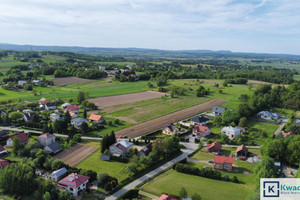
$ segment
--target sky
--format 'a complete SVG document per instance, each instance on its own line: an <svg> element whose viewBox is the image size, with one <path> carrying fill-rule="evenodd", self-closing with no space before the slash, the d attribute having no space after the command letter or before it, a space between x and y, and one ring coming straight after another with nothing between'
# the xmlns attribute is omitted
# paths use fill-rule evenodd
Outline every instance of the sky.
<svg viewBox="0 0 300 200"><path fill-rule="evenodd" d="M0 0L0 43L71 46L94 47L131 47L176 50L192 50L197 49L220 50L230 50L236 52L276 53L295 54L300 55L300 1L296 0Z"/></svg>

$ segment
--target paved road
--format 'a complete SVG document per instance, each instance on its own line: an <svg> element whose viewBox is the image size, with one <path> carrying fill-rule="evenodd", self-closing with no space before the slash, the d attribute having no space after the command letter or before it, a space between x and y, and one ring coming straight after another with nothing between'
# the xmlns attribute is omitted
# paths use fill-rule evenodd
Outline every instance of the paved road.
<svg viewBox="0 0 300 200"><path fill-rule="evenodd" d="M288 119L284 119L282 122L282 123L275 132L274 134L276 135L280 134L283 128L288 121Z"/></svg>
<svg viewBox="0 0 300 200"><path fill-rule="evenodd" d="M187 148L183 150L183 154L163 165L156 169L137 179L118 191L105 199L108 200L114 200L121 196L121 195L125 193L131 189L134 189L136 186L150 178L154 176L165 169L171 166L175 163L185 158L194 151L198 148L198 144L192 143L183 143L186 147Z"/></svg>

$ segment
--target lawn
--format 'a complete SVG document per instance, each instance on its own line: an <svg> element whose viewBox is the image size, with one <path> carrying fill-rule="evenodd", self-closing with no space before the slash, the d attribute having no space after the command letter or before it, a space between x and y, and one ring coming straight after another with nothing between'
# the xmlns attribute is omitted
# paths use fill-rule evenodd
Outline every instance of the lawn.
<svg viewBox="0 0 300 200"><path fill-rule="evenodd" d="M98 150L90 156L75 166L82 169L85 169L92 170L98 173L105 172L112 176L117 178L119 182L123 181L124 180L129 177L129 176L125 169L126 164L120 162L110 161L106 161L100 160L101 153L99 148L99 150Z"/></svg>
<svg viewBox="0 0 300 200"><path fill-rule="evenodd" d="M294 81L295 80L299 81L300 79L300 75L294 75L293 79L294 77Z"/></svg>
<svg viewBox="0 0 300 200"><path fill-rule="evenodd" d="M278 128L278 125L269 124L260 122L257 122L249 121L248 125L248 129L253 128L261 130L267 132L268 136L271 137L275 132Z"/></svg>
<svg viewBox="0 0 300 200"><path fill-rule="evenodd" d="M236 184L236 183L220 181L201 177L197 176L189 175L177 172L174 170L170 170L165 173L161 175L149 182L144 185L141 189L149 193L159 196L163 193L169 193L178 195L179 192L182 186L187 190L188 196L192 196L194 193L198 193L202 198L202 200L218 200L222 199L239 200L244 200L250 195L251 195L254 189L254 184Z"/></svg>

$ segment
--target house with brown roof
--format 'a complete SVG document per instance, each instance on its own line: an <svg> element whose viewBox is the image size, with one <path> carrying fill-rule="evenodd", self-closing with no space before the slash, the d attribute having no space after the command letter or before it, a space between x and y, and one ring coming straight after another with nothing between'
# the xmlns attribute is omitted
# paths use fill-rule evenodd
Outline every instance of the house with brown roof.
<svg viewBox="0 0 300 200"><path fill-rule="evenodd" d="M2 159L0 159L0 169L2 169L6 167L10 166L11 163L9 161Z"/></svg>
<svg viewBox="0 0 300 200"><path fill-rule="evenodd" d="M248 149L244 144L238 147L237 148L236 153L238 158L242 160L245 160L247 156L248 152Z"/></svg>
<svg viewBox="0 0 300 200"><path fill-rule="evenodd" d="M95 122L99 124L103 123L105 120L102 116L94 114L91 114L89 118L90 123L91 122Z"/></svg>
<svg viewBox="0 0 300 200"><path fill-rule="evenodd" d="M63 179L58 182L58 186L63 189L67 190L68 192L74 196L78 196L82 194L86 189L88 186L88 184L90 177L82 175L76 173L72 173Z"/></svg>
<svg viewBox="0 0 300 200"><path fill-rule="evenodd" d="M141 149L138 153L139 158L140 157L144 156L148 156L149 154L152 150L152 143L150 143L148 144Z"/></svg>
<svg viewBox="0 0 300 200"><path fill-rule="evenodd" d="M39 100L39 104L42 105L49 103L50 103L50 100L45 98L42 98Z"/></svg>
<svg viewBox="0 0 300 200"><path fill-rule="evenodd" d="M287 133L283 132L282 134L283 138L287 138L286 137L294 135L294 133L290 132L285 132Z"/></svg>
<svg viewBox="0 0 300 200"><path fill-rule="evenodd" d="M222 145L217 141L216 141L211 144L207 144L207 148L209 152L220 152L220 151L222 147Z"/></svg>
<svg viewBox="0 0 300 200"><path fill-rule="evenodd" d="M176 135L177 135L179 131L177 127L178 126L172 125L167 125L162 131L162 133L169 136Z"/></svg>
<svg viewBox="0 0 300 200"><path fill-rule="evenodd" d="M193 135L197 136L204 137L208 136L210 133L210 129L206 126L200 125L196 125L193 129L192 131Z"/></svg>
<svg viewBox="0 0 300 200"><path fill-rule="evenodd" d="M19 138L20 142L20 143L24 144L28 143L29 138L27 136L25 132L21 132L21 133L14 135L10 136L6 142L6 144L8 147L12 147L13 143L13 138L15 137Z"/></svg>
<svg viewBox="0 0 300 200"><path fill-rule="evenodd" d="M78 105L74 104L66 106L65 110L63 111L68 112L66 111L71 112L72 112L76 114L78 113L80 109Z"/></svg>
<svg viewBox="0 0 300 200"><path fill-rule="evenodd" d="M214 169L221 170L232 171L232 167L234 160L233 158L221 156L215 155L214 160Z"/></svg>
<svg viewBox="0 0 300 200"><path fill-rule="evenodd" d="M172 196L173 195L162 194L158 200L180 200L180 198Z"/></svg>

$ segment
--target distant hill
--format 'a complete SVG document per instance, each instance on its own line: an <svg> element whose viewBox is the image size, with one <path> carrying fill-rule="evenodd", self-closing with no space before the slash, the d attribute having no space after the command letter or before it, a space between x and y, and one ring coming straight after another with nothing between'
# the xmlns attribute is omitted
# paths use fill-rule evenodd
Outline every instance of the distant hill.
<svg viewBox="0 0 300 200"><path fill-rule="evenodd" d="M89 47L67 46L45 46L25 45L21 45L0 43L0 49L4 50L27 51L47 51L70 52L95 55L104 56L113 56L132 57L136 58L159 57L194 58L205 57L214 57L218 58L223 57L227 58L244 57L256 59L270 57L276 57L294 59L300 59L300 55L278 54L257 53L253 53L233 52L226 50L217 51L207 50L163 50L155 49L133 48L111 48Z"/></svg>

